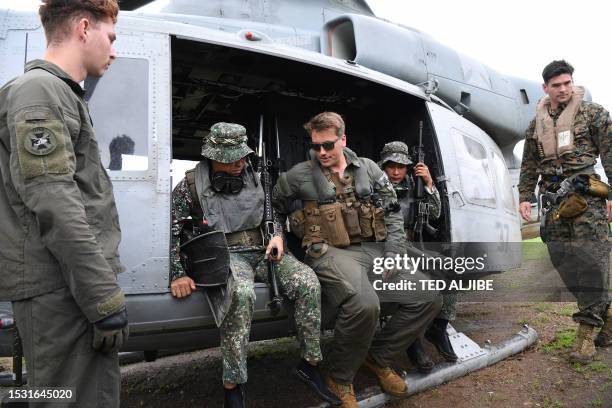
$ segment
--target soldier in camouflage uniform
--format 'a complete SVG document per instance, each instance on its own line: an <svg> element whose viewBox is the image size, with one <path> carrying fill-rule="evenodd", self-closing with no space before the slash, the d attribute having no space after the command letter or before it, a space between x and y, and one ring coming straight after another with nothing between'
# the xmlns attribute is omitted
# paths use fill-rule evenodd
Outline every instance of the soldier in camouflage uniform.
<svg viewBox="0 0 612 408"><path fill-rule="evenodd" d="M337 310L334 337L328 362L327 384L341 399L345 408L358 407L352 383L357 370L363 363L376 374L384 391L395 396L405 396L408 391L405 381L391 369L392 362L427 328L440 309L441 301L436 292L416 293L399 293L394 299L374 290L371 280L373 260L405 253L406 238L396 196L392 186L378 166L369 159L359 157L347 147L344 121L336 112L322 112L304 126L311 136L311 147L316 159L298 164L280 176L273 193L273 205L278 214L288 216L292 232L301 240L306 253L305 262L314 269L320 280L326 302ZM386 281L427 279L420 271L413 274L395 268L382 277ZM382 302L391 317L380 332L375 335ZM303 208L293 212L296 203Z"/></svg>
<svg viewBox="0 0 612 408"><path fill-rule="evenodd" d="M572 317L579 325L575 349L569 360L584 362L591 361L595 353L595 344L606 347L612 343L612 315L608 290L610 241L608 224L612 219L612 196L607 186L599 181L593 167L599 155L608 178L612 181L612 122L609 113L600 105L583 99L584 89L573 85L573 68L566 61L553 61L543 71L545 97L538 102L535 119L530 123L526 135L519 185L521 215L526 221L530 220L534 189L539 176L539 194L548 194L557 192L563 180L587 180L588 190L565 195L560 203L553 203L543 216L542 239L547 244L551 260L567 287L576 296L579 310ZM595 327L603 327L594 342L592 336Z"/></svg>
<svg viewBox="0 0 612 408"><path fill-rule="evenodd" d="M381 159L378 163L379 167L386 173L396 192L401 208L406 235L410 241L415 235L413 229L416 217L415 192L415 179L408 172L409 168L413 163L410 158L409 149L405 143L397 141L386 143L380 154ZM425 337L433 343L445 359L450 362L455 362L457 358L446 332L447 323L454 320L456 316L456 309L457 295L455 291L447 291L442 294L443 302L442 309L439 314L434 320L431 327L425 332ZM423 163L417 163L414 167L414 177L422 177L425 185L426 202L429 207L429 216L437 220L441 214L441 201L439 192L434 184L428 167ZM408 356L421 372L430 372L435 365L423 347L420 337L417 338L407 351ZM417 251L414 256L419 256L423 251Z"/></svg>
<svg viewBox="0 0 612 408"><path fill-rule="evenodd" d="M202 229L222 230L225 234L230 251L230 274L226 290L215 291L207 287L206 292L217 311L217 323L220 328L223 363L223 382L225 390L225 405L242 407L245 402L244 384L248 380L246 363L248 342L255 297L254 286L254 276L266 276L266 257L277 262L276 275L282 291L295 305L295 318L302 359L297 368L298 375L311 386L323 398L330 402L340 402L326 387L317 367L322 358L320 347L320 285L312 269L296 260L290 253L283 254L282 224L275 222L275 233L268 246L264 248L260 226L263 216L263 191L259 177L254 171L247 157L253 152L247 145L246 129L242 125L227 123L217 123L212 126L203 146L202 155L207 159L199 163L195 169L186 172L186 176L175 188L172 195L172 218L171 269L170 275L172 294L178 298L188 296L195 288L195 283L186 273L180 258L180 237L188 221ZM278 256L273 256L271 252L274 247L278 249ZM250 247L252 251L243 251L244 247Z"/></svg>

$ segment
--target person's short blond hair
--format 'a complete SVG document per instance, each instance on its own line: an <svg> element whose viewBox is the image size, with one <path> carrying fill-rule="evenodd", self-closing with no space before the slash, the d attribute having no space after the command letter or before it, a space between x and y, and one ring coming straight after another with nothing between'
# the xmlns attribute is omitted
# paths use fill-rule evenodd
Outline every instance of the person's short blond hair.
<svg viewBox="0 0 612 408"><path fill-rule="evenodd" d="M342 137L345 132L345 123L341 116L334 112L322 112L311 118L309 122L305 123L303 126L310 136L313 130L319 132L332 128L335 132L338 137Z"/></svg>
<svg viewBox="0 0 612 408"><path fill-rule="evenodd" d="M39 8L39 15L46 34L47 44L56 43L60 43L68 33L72 22L84 17L90 19L93 25L102 20L109 19L116 23L119 10L117 0L43 0Z"/></svg>

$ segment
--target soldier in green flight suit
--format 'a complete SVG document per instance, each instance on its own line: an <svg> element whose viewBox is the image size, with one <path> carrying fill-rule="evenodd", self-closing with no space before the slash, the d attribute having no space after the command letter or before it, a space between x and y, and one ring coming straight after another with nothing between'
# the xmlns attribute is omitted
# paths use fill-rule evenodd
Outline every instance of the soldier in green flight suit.
<svg viewBox="0 0 612 408"><path fill-rule="evenodd" d="M564 60L551 62L543 70L543 88L547 95L538 102L536 116L531 122L526 133L519 185L521 216L529 222L536 183L547 208L541 230L541 238L547 245L551 260L568 289L577 298L578 310L572 317L579 324L575 350L570 355L570 361L590 362L595 354L595 345L605 347L612 344L612 311L610 305L609 285L610 223L612 219L612 192L608 186L600 181L594 170L595 161L600 157L608 180L612 180L612 121L609 113L600 105L583 99L585 93L583 88L573 85L573 67ZM562 184L565 180L573 186L582 186L574 192L563 193ZM594 343L593 332L595 327L602 327ZM558 199L550 194L563 194Z"/></svg>
<svg viewBox="0 0 612 408"><path fill-rule="evenodd" d="M101 77L115 58L113 45L118 7L116 0L76 1L44 0L38 9L47 40L44 60L33 60L26 64L25 73L0 89L0 260L0 300L11 300L16 323L23 343L29 386L73 388L75 406L119 407L120 375L117 351L127 337L127 314L123 294L115 275L123 270L118 251L121 234L111 181L100 161L100 155L83 90L79 84L88 76Z"/></svg>
<svg viewBox="0 0 612 408"><path fill-rule="evenodd" d="M406 240L401 215L393 187L381 169L371 160L359 157L346 146L345 124L341 116L333 112L323 112L311 119L305 126L311 138L315 159L297 164L287 172L281 175L273 192L273 206L281 216L289 217L292 232L301 240L306 253L305 262L313 268L319 278L324 296L338 311L331 354L328 359L329 375L326 379L329 386L342 400L345 408L358 407L352 384L357 370L363 363L376 374L385 392L395 396L405 396L408 391L405 381L391 369L392 363L431 322L440 310L441 300L437 292L403 293L388 298L375 290L372 283L373 262L384 257L394 257L405 252ZM398 268L391 268L383 279L393 281L428 279L417 270L413 275ZM390 308L391 317L379 333L375 334L382 303ZM295 202L301 204L302 209L292 212Z"/></svg>
<svg viewBox="0 0 612 408"><path fill-rule="evenodd" d="M186 176L175 188L172 194L172 221L171 268L170 277L172 294L178 298L189 296L195 288L194 280L187 275L180 258L181 236L188 221L202 229L224 231L230 251L230 274L226 290L219 292L207 288L207 294L217 310L216 319L220 329L223 361L223 380L226 407L244 407L246 402L245 385L247 378L247 349L255 298L254 285L254 276L267 276L263 271L267 266L266 258L270 257L277 264L276 273L281 290L295 305L295 319L302 358L296 369L299 376L320 396L327 401L336 404L340 402L327 387L317 367L322 358L320 347L320 285L312 269L300 262L288 253L284 254L283 230L281 222L275 221L275 232L267 247L263 246L262 224L264 212L264 192L260 180L247 157L254 152L247 145L246 129L238 124L220 122L213 125L205 139L202 151L204 158L195 168L186 172ZM272 248L278 249L278 256L272 254ZM246 246L253 250L242 251Z"/></svg>

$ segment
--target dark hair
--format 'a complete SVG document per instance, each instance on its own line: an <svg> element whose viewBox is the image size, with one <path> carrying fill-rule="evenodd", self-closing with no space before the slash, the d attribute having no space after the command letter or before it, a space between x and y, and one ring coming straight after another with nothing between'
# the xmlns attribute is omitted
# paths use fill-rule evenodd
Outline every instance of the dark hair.
<svg viewBox="0 0 612 408"><path fill-rule="evenodd" d="M101 20L110 19L116 24L119 8L117 0L43 0L39 8L39 13L48 44L53 43L60 43L68 33L70 28L70 23L80 18L85 17L90 19L92 24L95 24Z"/></svg>
<svg viewBox="0 0 612 408"><path fill-rule="evenodd" d="M308 132L309 136L313 130L319 132L330 128L334 129L337 136L340 137L344 134L345 130L345 124L341 116L334 112L322 112L310 119L310 121L303 125L304 129Z"/></svg>
<svg viewBox="0 0 612 408"><path fill-rule="evenodd" d="M564 60L555 60L548 64L544 69L542 73L542 76L545 84L547 84L551 79L560 75L565 74L573 75L574 69L569 63Z"/></svg>

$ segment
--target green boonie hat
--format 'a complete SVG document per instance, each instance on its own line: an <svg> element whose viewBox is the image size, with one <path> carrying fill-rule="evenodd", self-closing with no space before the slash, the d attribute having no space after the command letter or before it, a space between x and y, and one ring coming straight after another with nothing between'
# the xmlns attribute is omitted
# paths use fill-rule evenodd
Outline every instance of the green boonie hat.
<svg viewBox="0 0 612 408"><path fill-rule="evenodd" d="M401 164L408 165L414 164L410 158L408 146L404 142L394 141L389 143L385 144L380 154L381 160L377 163L381 169L385 169L384 168L385 163L390 161Z"/></svg>
<svg viewBox="0 0 612 408"><path fill-rule="evenodd" d="M223 163L231 163L241 159L249 154L253 153L253 150L248 147L247 142L246 130L244 126L232 123L219 122L211 126L209 134L205 137L201 155L205 157Z"/></svg>

